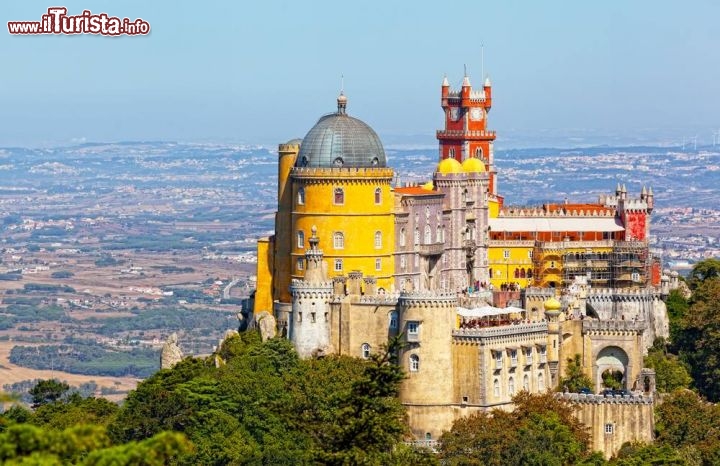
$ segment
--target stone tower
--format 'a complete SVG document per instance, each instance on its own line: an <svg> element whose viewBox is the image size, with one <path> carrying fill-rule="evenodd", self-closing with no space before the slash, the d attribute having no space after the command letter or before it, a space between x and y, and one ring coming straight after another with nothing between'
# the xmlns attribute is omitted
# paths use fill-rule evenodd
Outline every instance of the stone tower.
<svg viewBox="0 0 720 466"><path fill-rule="evenodd" d="M453 332L456 327L456 313L457 301L456 294L422 291L402 292L398 300L400 330L404 333L405 344L399 353L400 365L408 376L402 383L400 396L407 408L408 416L411 426L437 426L436 432L412 432L419 438L436 438L443 432L441 426L451 425L453 412L446 408L454 402L454 377L452 347Z"/></svg>
<svg viewBox="0 0 720 466"><path fill-rule="evenodd" d="M330 309L329 304L333 295L333 282L327 279L327 270L322 250L318 248L319 240L317 233L317 228L313 226L311 230L312 235L309 239L309 247L305 253L306 269L304 278L300 280L296 279L291 282L290 289L292 300L292 310L289 322L289 338L295 346L299 355L304 358L332 352L330 345Z"/></svg>
<svg viewBox="0 0 720 466"><path fill-rule="evenodd" d="M489 175L489 192L494 195L496 187L495 178L496 173L493 158L493 143L495 139L495 132L487 129L487 115L491 108L492 102L491 84L488 77L481 89L474 90L471 85L469 76L465 74L460 91L454 91L450 88L447 78L443 80L441 91L441 105L445 114L445 129L436 132L439 143L439 159L453 158L460 162L473 157L482 160Z"/></svg>

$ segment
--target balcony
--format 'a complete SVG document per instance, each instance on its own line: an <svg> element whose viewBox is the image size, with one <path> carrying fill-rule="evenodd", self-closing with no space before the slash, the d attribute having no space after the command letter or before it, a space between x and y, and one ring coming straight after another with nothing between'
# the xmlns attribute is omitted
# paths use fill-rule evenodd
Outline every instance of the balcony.
<svg viewBox="0 0 720 466"><path fill-rule="evenodd" d="M455 139L490 138L494 139L496 135L495 131L486 131L444 130L438 130L436 134L438 139Z"/></svg>
<svg viewBox="0 0 720 466"><path fill-rule="evenodd" d="M500 370L503 368L503 364L502 359L495 359L495 368L496 370Z"/></svg>
<svg viewBox="0 0 720 466"><path fill-rule="evenodd" d="M477 245L476 241L472 239L465 239L467 240L463 240L463 248L468 250L472 250L474 251L476 249Z"/></svg>
<svg viewBox="0 0 720 466"><path fill-rule="evenodd" d="M425 244L419 245L418 250L419 254L423 256L438 256L442 254L444 249L444 243L433 243L429 244Z"/></svg>
<svg viewBox="0 0 720 466"><path fill-rule="evenodd" d="M541 353L539 356L539 363L541 364L545 364L547 361L547 357L545 353Z"/></svg>
<svg viewBox="0 0 720 466"><path fill-rule="evenodd" d="M412 333L408 332L406 335L406 338L408 342L418 342L420 341L419 337L419 333L416 332Z"/></svg>

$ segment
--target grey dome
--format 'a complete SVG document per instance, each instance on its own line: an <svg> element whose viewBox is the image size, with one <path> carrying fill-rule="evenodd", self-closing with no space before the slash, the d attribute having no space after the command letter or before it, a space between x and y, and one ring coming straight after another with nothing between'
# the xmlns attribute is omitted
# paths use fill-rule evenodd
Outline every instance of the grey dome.
<svg viewBox="0 0 720 466"><path fill-rule="evenodd" d="M346 99L338 98L338 112L323 116L307 134L302 142L296 163L296 167L328 168L337 167L353 168L370 167L387 167L386 156L379 138L372 128L360 120L349 116L345 112Z"/></svg>

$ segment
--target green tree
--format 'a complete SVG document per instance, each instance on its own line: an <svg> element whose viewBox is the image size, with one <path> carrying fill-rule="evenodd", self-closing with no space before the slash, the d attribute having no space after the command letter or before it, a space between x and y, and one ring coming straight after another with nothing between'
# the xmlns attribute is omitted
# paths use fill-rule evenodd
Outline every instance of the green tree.
<svg viewBox="0 0 720 466"><path fill-rule="evenodd" d="M672 290L665 301L667 309L669 321L669 325L671 344L671 348L677 348L677 343L684 328L684 320L688 313L690 306L688 302L679 290Z"/></svg>
<svg viewBox="0 0 720 466"><path fill-rule="evenodd" d="M665 346L663 341L658 341L653 347L649 349L648 354L644 360L645 367L654 369L656 374L656 390L663 393L669 393L681 388L689 388L692 381L692 379L685 364L681 361L679 357L671 353L665 352Z"/></svg>
<svg viewBox="0 0 720 466"><path fill-rule="evenodd" d="M532 395L526 392L522 392L513 398L515 409L512 413L497 409L489 413L478 413L455 422L451 430L443 435L440 440L440 459L443 465L549 465L598 464L600 458L589 451L589 434L585 426L576 419L570 406L550 393L539 395Z"/></svg>
<svg viewBox="0 0 720 466"><path fill-rule="evenodd" d="M570 392L578 393L583 388L591 388L593 385L591 379L584 373L581 361L581 357L579 354L575 354L573 358L568 358L565 373L565 377L561 378L557 389L563 391L567 389Z"/></svg>
<svg viewBox="0 0 720 466"><path fill-rule="evenodd" d="M77 393L73 393L64 401L43 404L36 408L32 418L29 422L36 425L58 429L63 429L80 424L92 424L105 426L112 420L119 409L117 405L104 398L96 398L92 397L84 398Z"/></svg>
<svg viewBox="0 0 720 466"><path fill-rule="evenodd" d="M68 392L70 388L67 383L58 381L57 379L48 379L46 380L41 380L28 392L32 395L33 407L37 407L47 403L55 402Z"/></svg>
<svg viewBox="0 0 720 466"><path fill-rule="evenodd" d="M689 275L689 282L692 289L696 287L701 283L711 279L716 279L720 278L720 259L714 258L710 258L701 261L695 264Z"/></svg>
<svg viewBox="0 0 720 466"><path fill-rule="evenodd" d="M712 401L720 401L720 278L709 278L698 285L693 294L691 308L683 321L683 328L678 337L677 345L679 349L681 358L688 363L695 385L703 395Z"/></svg>
<svg viewBox="0 0 720 466"><path fill-rule="evenodd" d="M640 466L653 465L684 466L689 464L682 456L679 451L668 445L635 443L626 443L621 448L613 460L608 463L612 466Z"/></svg>
<svg viewBox="0 0 720 466"><path fill-rule="evenodd" d="M705 402L698 394L688 390L680 389L667 396L664 400L656 409L656 435L657 441L679 450L696 450L705 465L718 464L714 462L720 452L720 406Z"/></svg>
<svg viewBox="0 0 720 466"><path fill-rule="evenodd" d="M369 362L364 365L363 373L353 384L348 395L340 401L336 424L327 439L327 443L323 446L325 450L320 456L322 461L328 464L361 464L373 462L373 457L391 453L395 446L407 431L404 409L398 398L400 385L405 376L398 363L397 356L401 343L400 337L395 337L380 353L372 354Z"/></svg>

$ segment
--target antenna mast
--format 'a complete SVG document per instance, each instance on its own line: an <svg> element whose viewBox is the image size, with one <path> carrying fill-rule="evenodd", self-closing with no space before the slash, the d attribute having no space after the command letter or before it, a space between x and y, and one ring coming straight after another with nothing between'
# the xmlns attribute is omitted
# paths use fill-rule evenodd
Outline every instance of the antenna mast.
<svg viewBox="0 0 720 466"><path fill-rule="evenodd" d="M485 78L484 67L484 44L481 43L481 80L484 80Z"/></svg>

